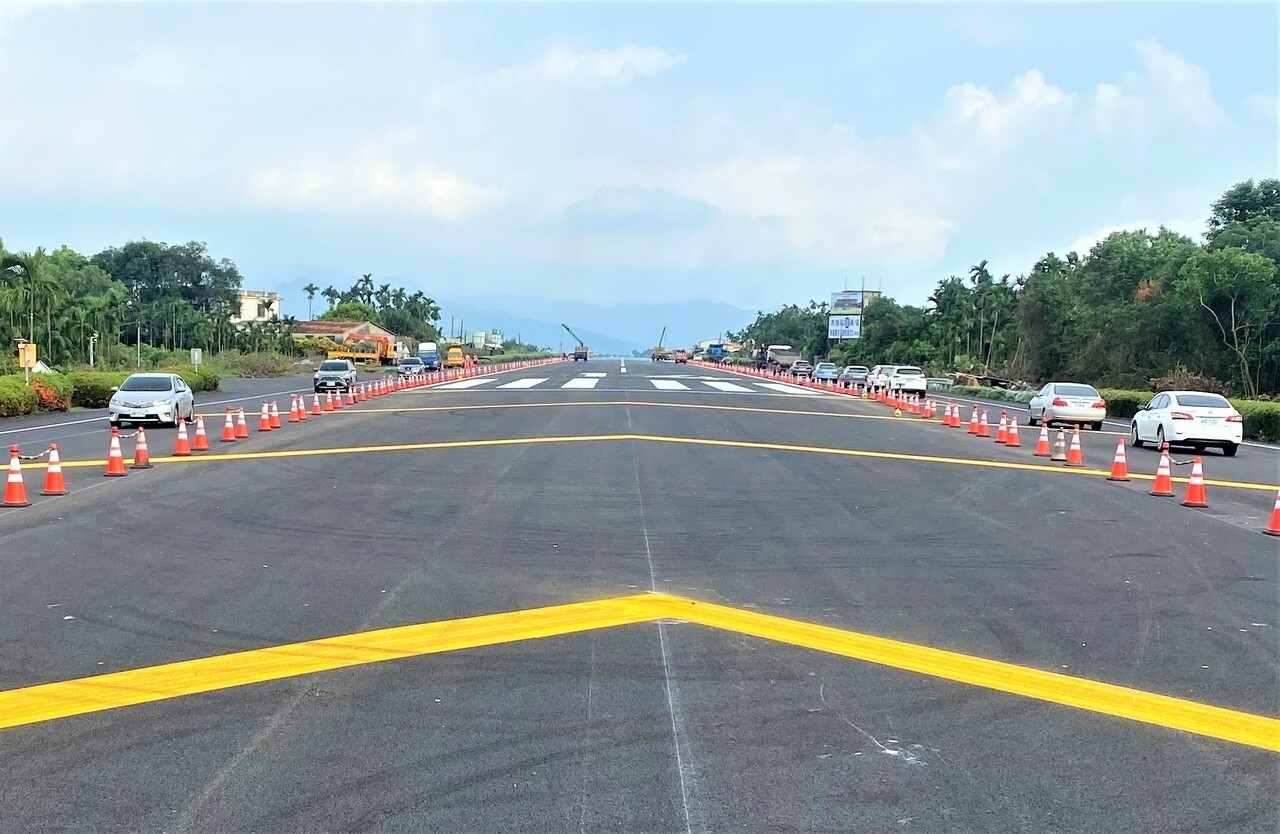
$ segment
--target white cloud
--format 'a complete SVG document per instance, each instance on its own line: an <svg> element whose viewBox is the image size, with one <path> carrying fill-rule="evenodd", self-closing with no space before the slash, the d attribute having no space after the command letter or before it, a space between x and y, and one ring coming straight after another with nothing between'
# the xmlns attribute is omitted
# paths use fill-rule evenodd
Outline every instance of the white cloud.
<svg viewBox="0 0 1280 834"><path fill-rule="evenodd" d="M1039 70L1030 69L1014 79L1003 97L986 87L967 83L949 87L944 97L944 119L958 126L971 128L984 143L1005 146L1019 141L1032 129L1046 130L1054 127L1048 122L1055 116L1060 118L1073 105L1074 97L1047 82Z"/></svg>
<svg viewBox="0 0 1280 834"><path fill-rule="evenodd" d="M1023 35L1023 30L1003 13L990 6L978 6L967 11L956 20L956 29L962 37L985 47L992 47L1020 39Z"/></svg>
<svg viewBox="0 0 1280 834"><path fill-rule="evenodd" d="M1247 98L1245 104L1246 111L1252 116L1261 120L1274 122L1280 119L1280 99L1273 95L1255 94Z"/></svg>
<svg viewBox="0 0 1280 834"><path fill-rule="evenodd" d="M1166 50L1156 40L1143 40L1132 45L1142 64L1142 71L1127 72L1119 84L1103 83L1098 85L1090 102L1089 116L1095 130L1104 136L1122 136L1144 144L1168 128L1187 129L1201 136L1213 135L1231 126L1231 120L1214 99L1208 74L1202 67L1189 62L1180 55Z"/></svg>
<svg viewBox="0 0 1280 834"><path fill-rule="evenodd" d="M528 71L540 79L572 81L588 83L627 84L639 77L651 77L661 74L686 61L686 56L670 54L661 47L652 46L644 47L628 43L612 49L586 51L563 48L554 48L545 53L532 64Z"/></svg>

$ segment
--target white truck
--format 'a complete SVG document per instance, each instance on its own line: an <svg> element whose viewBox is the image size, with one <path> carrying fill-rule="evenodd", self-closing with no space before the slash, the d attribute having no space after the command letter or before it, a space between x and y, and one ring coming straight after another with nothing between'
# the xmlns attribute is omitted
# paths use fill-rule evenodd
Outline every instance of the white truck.
<svg viewBox="0 0 1280 834"><path fill-rule="evenodd" d="M768 346L766 357L769 366L778 368L780 370L789 369L800 357L798 352L790 345L777 344Z"/></svg>

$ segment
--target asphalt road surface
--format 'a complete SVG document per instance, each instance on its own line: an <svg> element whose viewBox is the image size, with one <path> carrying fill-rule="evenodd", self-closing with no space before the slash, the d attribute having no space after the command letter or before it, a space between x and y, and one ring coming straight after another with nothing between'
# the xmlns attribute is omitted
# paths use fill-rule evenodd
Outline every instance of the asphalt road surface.
<svg viewBox="0 0 1280 834"><path fill-rule="evenodd" d="M0 511L0 806L4 830L174 831L1275 831L1280 825L1278 541L1264 535L1278 472L1250 450L1210 462L1207 510L1148 495L1150 481L1107 482L1113 437L1093 437L1083 472L1049 465L1024 448L1013 450L869 403L695 366L602 360L541 366L398 393L184 459L114 479L101 477L102 433L66 457L69 496L39 497L39 465L24 471L33 506ZM1135 455L1134 474L1154 472L1154 458Z"/></svg>

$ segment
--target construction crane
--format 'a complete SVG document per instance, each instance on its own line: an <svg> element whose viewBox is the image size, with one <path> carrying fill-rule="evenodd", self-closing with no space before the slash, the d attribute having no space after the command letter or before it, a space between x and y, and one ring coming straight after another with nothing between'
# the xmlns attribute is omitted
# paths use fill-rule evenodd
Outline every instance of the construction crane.
<svg viewBox="0 0 1280 834"><path fill-rule="evenodd" d="M654 361L661 361L669 358L669 353L663 345L666 327L664 326L657 346L652 350L651 359Z"/></svg>
<svg viewBox="0 0 1280 834"><path fill-rule="evenodd" d="M574 354L573 358L575 362L580 359L585 362L588 357L588 349L584 342L567 325L562 323L562 327L573 337L577 344L574 350Z"/></svg>

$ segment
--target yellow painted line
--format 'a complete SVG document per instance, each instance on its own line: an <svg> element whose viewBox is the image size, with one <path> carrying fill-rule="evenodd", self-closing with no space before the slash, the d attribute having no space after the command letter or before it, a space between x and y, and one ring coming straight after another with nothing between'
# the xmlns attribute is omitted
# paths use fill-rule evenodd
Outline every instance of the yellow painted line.
<svg viewBox="0 0 1280 834"><path fill-rule="evenodd" d="M172 663L0 692L0 729L9 728L101 711L365 664L553 636L649 621L654 617L647 595L641 595L377 630Z"/></svg>
<svg viewBox="0 0 1280 834"><path fill-rule="evenodd" d="M660 609L666 617L949 680L1272 751L1280 752L1280 720L1096 681L780 617L701 602L656 595L649 607Z"/></svg>
<svg viewBox="0 0 1280 834"><path fill-rule="evenodd" d="M199 454L188 457L154 456L149 460L155 465L314 457L352 454L442 450L565 443L635 441L790 452L845 457L900 461L1108 478L1110 469L1101 469L961 458L920 454L809 446L750 441L739 441L658 435L609 434L490 439L252 452ZM1206 479L1205 485L1274 493L1278 487L1272 484ZM105 467L105 460L62 461L62 468ZM1155 475L1130 472L1131 480L1154 480ZM1175 477L1173 483L1188 483L1188 478Z"/></svg>
<svg viewBox="0 0 1280 834"><path fill-rule="evenodd" d="M1268 750L1280 752L1280 720L1042 670L821 625L660 594L630 596L377 630L183 661L0 692L0 729L20 726L342 668L667 619L673 619L958 682Z"/></svg>

